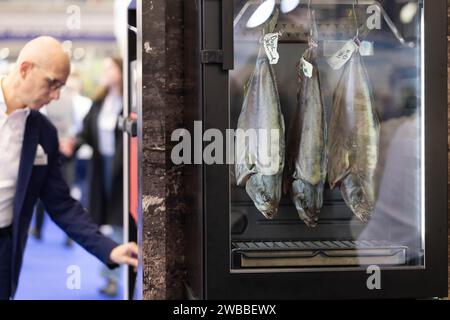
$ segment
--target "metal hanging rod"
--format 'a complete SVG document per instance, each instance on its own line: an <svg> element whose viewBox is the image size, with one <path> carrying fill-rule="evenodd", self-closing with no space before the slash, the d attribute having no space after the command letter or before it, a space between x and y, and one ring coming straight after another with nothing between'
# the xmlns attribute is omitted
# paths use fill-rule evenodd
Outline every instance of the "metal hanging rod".
<svg viewBox="0 0 450 320"><path fill-rule="evenodd" d="M372 0L357 0L358 5L375 5L378 9L380 13L383 17L389 28L401 45L412 48L417 45L413 42L407 42L404 38L400 33L398 29L392 20L386 12L383 7L378 1ZM234 27L236 27L249 7L253 5L261 4L265 0L250 0L246 2L246 3L236 16L234 20ZM333 4L338 5L354 5L356 0L340 0L336 1L330 0L315 0L313 4L314 6L321 5ZM279 4L282 0L276 0L276 3ZM366 32L369 30L365 30Z"/></svg>

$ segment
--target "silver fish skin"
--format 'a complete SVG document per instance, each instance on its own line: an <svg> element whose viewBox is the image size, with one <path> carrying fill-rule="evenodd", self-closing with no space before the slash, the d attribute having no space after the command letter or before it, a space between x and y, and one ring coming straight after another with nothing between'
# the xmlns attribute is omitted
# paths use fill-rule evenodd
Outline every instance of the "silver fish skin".
<svg viewBox="0 0 450 320"><path fill-rule="evenodd" d="M360 54L357 50L346 65L336 89L330 119L328 142L328 178L331 188L340 185L341 193L346 203L357 217L364 222L368 221L375 206L375 193L374 176L378 160L380 127L369 85L369 80Z"/></svg>
<svg viewBox="0 0 450 320"><path fill-rule="evenodd" d="M236 131L235 150L235 170L237 185L245 187L248 194L261 214L268 219L272 219L277 214L281 196L282 182L282 175L285 158L285 127L274 72L262 48L259 53L254 71L250 78L246 88L243 106L238 121L238 127ZM256 133L257 140L245 138L246 134L251 132Z"/></svg>
<svg viewBox="0 0 450 320"><path fill-rule="evenodd" d="M322 99L319 75L317 63L317 45L311 41L309 47L302 57L313 66L312 76L308 77L303 73L301 60L299 63L298 102L296 111L289 131L287 149L287 162L284 183L284 192L290 194L300 217L308 226L313 227L317 225L318 217L323 204L323 191L326 178L326 143L327 127L324 107Z"/></svg>

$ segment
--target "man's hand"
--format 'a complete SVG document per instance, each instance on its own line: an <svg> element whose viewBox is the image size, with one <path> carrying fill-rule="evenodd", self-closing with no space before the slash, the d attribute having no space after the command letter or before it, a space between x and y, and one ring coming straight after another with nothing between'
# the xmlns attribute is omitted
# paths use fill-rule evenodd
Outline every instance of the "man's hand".
<svg viewBox="0 0 450 320"><path fill-rule="evenodd" d="M127 264L134 267L136 269L138 265L138 248L137 244L133 242L129 242L118 246L113 249L110 254L110 260L115 263L120 264Z"/></svg>

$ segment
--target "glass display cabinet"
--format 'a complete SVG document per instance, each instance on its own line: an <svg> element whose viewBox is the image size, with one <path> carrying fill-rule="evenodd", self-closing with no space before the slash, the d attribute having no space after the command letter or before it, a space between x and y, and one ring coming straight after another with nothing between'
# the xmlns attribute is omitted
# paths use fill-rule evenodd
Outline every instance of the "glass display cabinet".
<svg viewBox="0 0 450 320"><path fill-rule="evenodd" d="M201 121L203 133L218 128L228 142L222 152L229 157L220 163L186 166L185 175L192 212L186 223L188 279L187 287L193 298L210 299L424 298L447 296L447 18L446 1L295 0L198 0L185 2L187 130L194 132L194 121Z"/></svg>

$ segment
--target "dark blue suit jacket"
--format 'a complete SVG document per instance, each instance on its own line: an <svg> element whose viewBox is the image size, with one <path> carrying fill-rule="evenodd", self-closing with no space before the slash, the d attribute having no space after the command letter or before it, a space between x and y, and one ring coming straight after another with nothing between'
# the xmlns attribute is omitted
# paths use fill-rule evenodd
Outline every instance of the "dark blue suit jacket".
<svg viewBox="0 0 450 320"><path fill-rule="evenodd" d="M110 252L117 244L101 234L97 225L93 223L89 214L78 201L71 198L69 189L62 177L60 169L60 158L58 138L56 129L45 116L37 111L32 110L27 118L21 155L16 193L14 200L12 265L11 292L13 297L17 287L22 260L34 207L38 198L42 201L52 220L60 227L75 241L110 267L116 267L109 259ZM47 165L33 165L38 145L42 146L48 158Z"/></svg>

